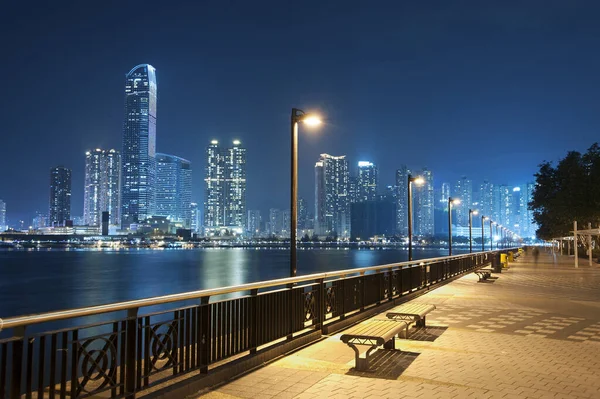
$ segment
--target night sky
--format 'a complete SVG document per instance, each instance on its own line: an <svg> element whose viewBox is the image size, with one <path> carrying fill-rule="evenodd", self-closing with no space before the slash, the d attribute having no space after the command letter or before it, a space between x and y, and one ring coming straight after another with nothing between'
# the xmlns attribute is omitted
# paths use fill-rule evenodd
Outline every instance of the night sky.
<svg viewBox="0 0 600 399"><path fill-rule="evenodd" d="M8 2L0 13L1 85L0 94L0 198L6 202L9 221L32 217L36 210L48 212L49 169L61 163L73 169L73 216L83 214L84 150L97 147L121 149L125 74L138 63L151 63L158 71L157 150L192 160L194 173L193 199L202 202L205 146L214 138L227 142L240 138L248 150L248 209L287 208L289 195L289 114L292 107L318 111L326 118L326 125L316 131L301 128L299 149L300 193L311 205L314 197L314 164L319 154L348 155L354 174L357 160L374 161L380 169L380 185L393 184L395 169L403 163L414 169L426 166L433 170L436 186L465 174L477 183L486 177L496 183L519 184L531 181L540 161L560 159L569 150L584 150L600 138L598 126L600 121L600 4L596 1L302 1L217 1L178 5L174 2Z"/></svg>

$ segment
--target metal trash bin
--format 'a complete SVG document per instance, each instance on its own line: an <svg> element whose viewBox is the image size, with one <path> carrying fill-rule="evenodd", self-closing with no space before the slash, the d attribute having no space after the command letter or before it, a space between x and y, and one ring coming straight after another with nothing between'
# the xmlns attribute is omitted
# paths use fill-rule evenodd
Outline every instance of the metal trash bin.
<svg viewBox="0 0 600 399"><path fill-rule="evenodd" d="M503 253L501 253L500 256L500 262L502 266L500 267L506 268L508 266L507 261L507 254Z"/></svg>
<svg viewBox="0 0 600 399"><path fill-rule="evenodd" d="M508 254L508 262L514 262L514 253L511 251L509 251Z"/></svg>
<svg viewBox="0 0 600 399"><path fill-rule="evenodd" d="M502 267L500 253L493 253L492 255L491 253L491 258L492 268L494 273L501 273Z"/></svg>

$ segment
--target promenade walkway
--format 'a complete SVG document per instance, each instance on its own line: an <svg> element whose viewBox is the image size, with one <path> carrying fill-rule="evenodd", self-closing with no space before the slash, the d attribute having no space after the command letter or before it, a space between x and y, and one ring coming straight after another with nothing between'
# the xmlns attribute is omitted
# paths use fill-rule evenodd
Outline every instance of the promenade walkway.
<svg viewBox="0 0 600 399"><path fill-rule="evenodd" d="M502 398L600 398L600 265L587 266L587 262L580 262L580 268L574 268L573 257L556 256L542 251L536 265L531 256L522 256L493 282L478 283L476 275L470 274L417 298L413 302L435 304L438 308L427 317L427 332L414 334L410 340L398 340L395 346L403 351L377 351L370 372L354 372L354 355L351 349L339 340L340 333L325 339L200 395L202 399L227 398Z"/></svg>

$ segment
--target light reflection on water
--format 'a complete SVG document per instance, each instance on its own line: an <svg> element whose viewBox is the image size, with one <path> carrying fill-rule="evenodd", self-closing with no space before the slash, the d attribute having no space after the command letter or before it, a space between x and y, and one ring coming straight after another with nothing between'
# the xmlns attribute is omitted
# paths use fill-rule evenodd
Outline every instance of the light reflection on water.
<svg viewBox="0 0 600 399"><path fill-rule="evenodd" d="M5 318L13 316L117 302L136 299L287 277L289 273L289 253L287 249L229 249L216 248L191 250L164 250L158 251L147 249L134 250L96 251L84 250L0 251L0 317ZM407 259L406 251L399 249L372 250L368 249L298 249L298 275L401 262ZM415 251L415 258L426 258L446 255L446 250L425 249ZM161 309L173 308L172 304L156 308Z"/></svg>

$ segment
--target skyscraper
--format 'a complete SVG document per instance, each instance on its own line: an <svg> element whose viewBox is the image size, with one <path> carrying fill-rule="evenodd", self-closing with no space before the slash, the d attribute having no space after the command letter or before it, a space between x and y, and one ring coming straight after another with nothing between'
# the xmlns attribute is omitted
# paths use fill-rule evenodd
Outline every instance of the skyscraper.
<svg viewBox="0 0 600 399"><path fill-rule="evenodd" d="M109 212L109 224L115 226L120 225L120 179L121 169L120 156L119 152L113 149L109 150L96 149L91 151L86 151L85 172L84 197L84 211L83 216L85 225L96 226L100 226L102 212Z"/></svg>
<svg viewBox="0 0 600 399"><path fill-rule="evenodd" d="M397 192L396 197L396 209L397 215L396 219L397 225L396 230L398 234L405 236L408 234L408 176L411 172L406 165L402 165L396 172L396 188Z"/></svg>
<svg viewBox="0 0 600 399"><path fill-rule="evenodd" d="M315 229L319 235L336 235L341 238L347 238L350 234L350 223L348 190L349 184L348 162L344 156L332 156L328 154L321 154L319 161L315 164Z"/></svg>
<svg viewBox="0 0 600 399"><path fill-rule="evenodd" d="M297 226L298 230L302 230L307 228L307 222L308 216L307 212L306 201L302 198L298 198L297 207L297 215L298 219L297 222Z"/></svg>
<svg viewBox="0 0 600 399"><path fill-rule="evenodd" d="M200 225L200 217L199 213L198 204L194 202L190 202L190 207L191 223L190 227L192 231L192 233L197 233L199 229Z"/></svg>
<svg viewBox="0 0 600 399"><path fill-rule="evenodd" d="M125 85L125 118L123 135L121 207L122 229L128 229L132 223L138 223L153 215L155 204L155 183L156 173L155 156L156 134L157 98L157 85L155 68L148 64L142 64L135 67L127 73Z"/></svg>
<svg viewBox="0 0 600 399"><path fill-rule="evenodd" d="M0 200L0 232L4 232L7 228L6 219L6 204L4 201Z"/></svg>
<svg viewBox="0 0 600 399"><path fill-rule="evenodd" d="M185 228L190 228L192 223L191 206L191 195L192 175L191 164L188 160L175 156L162 153L155 153L156 165L156 208L155 215L167 217L173 223L179 224Z"/></svg>
<svg viewBox="0 0 600 399"><path fill-rule="evenodd" d="M261 214L259 210L248 210L247 223L247 229L248 233L251 237L255 237L259 235L261 231L260 227L261 223Z"/></svg>
<svg viewBox="0 0 600 399"><path fill-rule="evenodd" d="M49 216L50 226L64 226L67 220L71 220L71 170L62 166L58 166L50 169L50 195Z"/></svg>
<svg viewBox="0 0 600 399"><path fill-rule="evenodd" d="M225 225L242 233L246 227L246 149L242 147L240 140L233 140L233 146L227 149L225 161L225 193L226 191L224 208L225 212Z"/></svg>
<svg viewBox="0 0 600 399"><path fill-rule="evenodd" d="M279 209L271 208L269 212L269 235L282 236L284 229L284 216L283 212Z"/></svg>
<svg viewBox="0 0 600 399"><path fill-rule="evenodd" d="M498 188L498 194L499 198L498 207L498 216L492 220L510 228L512 228L513 221L511 220L512 196L512 190L509 186L505 185L500 185Z"/></svg>
<svg viewBox="0 0 600 399"><path fill-rule="evenodd" d="M218 140L212 140L206 151L207 161L205 184L204 226L209 235L220 229L229 229L239 234L243 233L246 228L246 149L242 147L240 140L234 140L232 147L226 149L219 146Z"/></svg>
<svg viewBox="0 0 600 399"><path fill-rule="evenodd" d="M434 236L434 198L433 177L432 172L425 168L422 171L416 174L424 179L424 185L413 187L414 199L414 234L422 236Z"/></svg>
<svg viewBox="0 0 600 399"><path fill-rule="evenodd" d="M468 226L468 212L472 207L472 194L472 181L465 176L462 176L456 183L452 196L460 199L460 204L455 207L456 217L455 224L459 226Z"/></svg>
<svg viewBox="0 0 600 399"><path fill-rule="evenodd" d="M494 215L495 202L494 197L494 184L486 180L484 180L480 187L480 215L489 217L493 217Z"/></svg>
<svg viewBox="0 0 600 399"><path fill-rule="evenodd" d="M378 172L377 168L373 163L364 161L359 161L358 164L357 189L357 202L364 201L373 201L377 199L378 185Z"/></svg>

